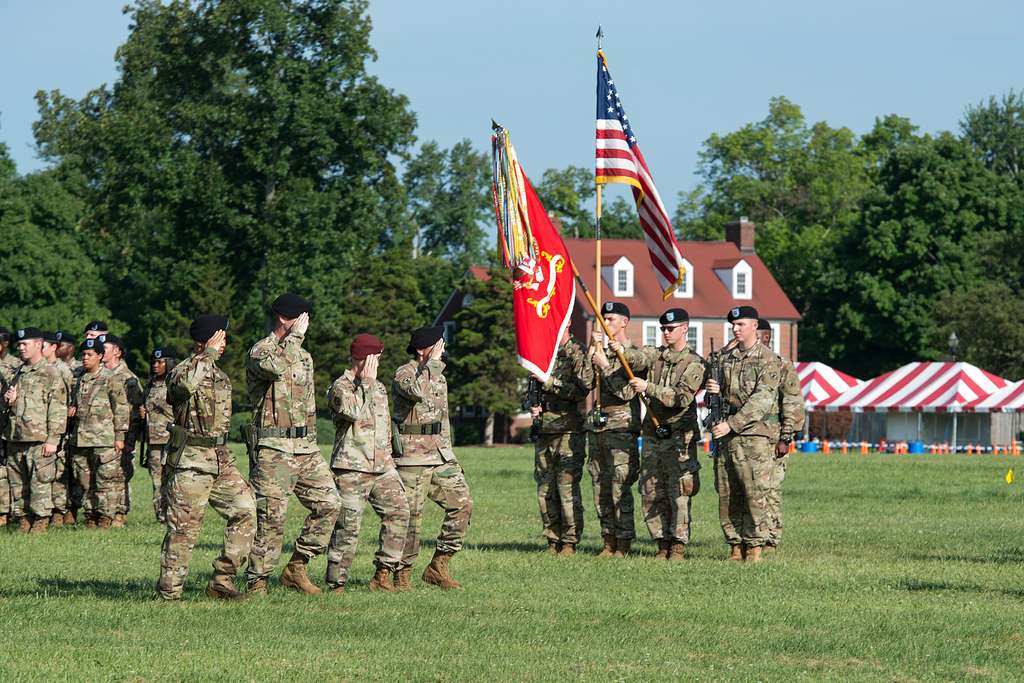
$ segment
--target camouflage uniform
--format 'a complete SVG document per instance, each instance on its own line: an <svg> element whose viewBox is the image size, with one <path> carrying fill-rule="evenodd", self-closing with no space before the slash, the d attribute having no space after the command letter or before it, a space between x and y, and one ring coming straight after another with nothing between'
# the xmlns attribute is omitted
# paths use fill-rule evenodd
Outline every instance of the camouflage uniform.
<svg viewBox="0 0 1024 683"><path fill-rule="evenodd" d="M170 475L170 468L165 468L166 456L166 447L169 437L168 428L173 422L173 411L167 399L167 386L165 377L153 378L145 388L143 397L146 414L143 437L148 445L147 466L152 482L154 513L158 522L165 523L167 485Z"/></svg>
<svg viewBox="0 0 1024 683"><path fill-rule="evenodd" d="M7 474L6 461L7 444L3 436L6 432L7 407L4 401L0 398L0 516L8 515L10 511L10 487ZM0 396L6 391L23 362L9 352L0 357Z"/></svg>
<svg viewBox="0 0 1024 683"><path fill-rule="evenodd" d="M452 446L449 416L447 383L443 373L445 362L432 359L422 366L414 359L397 369L392 385L393 409L392 419L400 435L402 451L395 460L409 501L410 517L401 567L413 567L420 550L423 508L427 497L441 507L445 514L437 540L436 551L451 555L462 549L472 510L472 501L463 469L457 461Z"/></svg>
<svg viewBox="0 0 1024 683"><path fill-rule="evenodd" d="M174 368L167 381L167 397L173 407L175 424L187 432L187 439L181 451L167 453L166 465L170 470L167 495L167 530L161 549L158 591L162 598L174 600L181 597L193 549L200 533L205 512L208 504L227 521L221 555L213 561L214 576L234 577L244 563L252 545L256 523L256 505L251 489L241 475L226 445L231 416L231 381L217 366L218 351L209 348L192 356Z"/></svg>
<svg viewBox="0 0 1024 683"><path fill-rule="evenodd" d="M257 531L246 578L250 584L271 574L280 556L289 495L293 492L301 504L310 510L294 548L295 553L308 559L325 552L341 507L341 501L330 471L322 456L316 440L316 426L313 364L310 354L302 348L303 336L292 331L281 340L271 333L252 347L246 359L246 370L249 399L254 411L254 425L259 431L250 479L255 490L257 506Z"/></svg>
<svg viewBox="0 0 1024 683"><path fill-rule="evenodd" d="M125 436L125 446L120 458L120 466L123 472L123 488L121 492L121 502L118 507L117 514L127 515L131 507L130 482L134 474L134 467L133 454L137 441L142 437L141 432L142 421L139 409L144 403L142 388L137 376L131 371L123 359L111 371L115 378L123 383L125 394L130 406L129 428Z"/></svg>
<svg viewBox="0 0 1024 683"><path fill-rule="evenodd" d="M589 421L584 428L589 432L589 456L588 469L592 478L595 509L601 525L602 536L613 536L619 540L635 539L633 485L638 479L639 457L637 438L640 431L640 405L636 393L628 383L628 376L616 355L609 355L609 369L599 370L595 365L594 372L601 372L600 407L608 416L607 424L600 428ZM628 342L623 346L627 351L635 348Z"/></svg>
<svg viewBox="0 0 1024 683"><path fill-rule="evenodd" d="M114 518L123 495L123 473L115 446L115 441L123 441L129 425L129 407L122 382L118 381L108 369L101 367L92 373L83 372L77 380L72 393L75 410L70 437L74 483L72 487L72 507L82 507L86 517Z"/></svg>
<svg viewBox="0 0 1024 683"><path fill-rule="evenodd" d="M779 438L790 437L803 429L805 417L803 397L798 374L792 363L778 357L781 373L778 396L780 431ZM769 490L766 499L768 509L769 529L766 545L776 547L780 543L783 524L781 490L788 461L788 453L778 458L777 453L774 458ZM771 445L776 446L778 438Z"/></svg>
<svg viewBox="0 0 1024 683"><path fill-rule="evenodd" d="M10 515L14 518L24 517L28 512L35 518L49 520L53 510L52 485L56 469L56 455L46 455L43 451L44 444L58 447L66 429L67 411L66 387L58 371L43 359L33 365L23 364L10 383L18 389L16 401L7 408L8 418L5 430L7 461L6 468L10 491Z"/></svg>
<svg viewBox="0 0 1024 683"><path fill-rule="evenodd" d="M702 358L688 348L678 352L666 347L656 348L647 346L626 355L634 369L648 371L648 387L646 393L649 399L650 410L643 423L644 444L640 475L640 490L646 524L653 540L689 544L691 530L691 504L700 487L697 445L700 434L694 397L703 385L705 370ZM664 439L658 438L651 417L652 412L660 424L671 429L671 435Z"/></svg>
<svg viewBox="0 0 1024 683"><path fill-rule="evenodd" d="M341 511L330 540L326 581L332 587L344 586L356 552L364 505L368 501L381 519L378 548L375 554L375 564L394 572L399 568L409 524L409 502L392 456L391 427L386 388L376 379L368 389L350 368L331 385L327 398L336 428L335 440L331 458L331 466L337 488L341 495Z"/></svg>
<svg viewBox="0 0 1024 683"><path fill-rule="evenodd" d="M593 369L583 350L575 340L571 340L559 347L555 365L549 378L542 387L541 396L542 408L539 432L535 448L535 478L544 536L552 543L576 546L582 537L584 522L580 483L585 455L585 441L579 403L587 394L592 382Z"/></svg>
<svg viewBox="0 0 1024 683"><path fill-rule="evenodd" d="M55 462L55 474L52 487L53 512L63 514L68 512L70 508L69 493L71 486L73 467L71 463L71 450L68 446L68 438L62 438ZM72 399L72 391L75 381L72 370L63 360L57 359L51 365L59 372L64 384L69 407Z"/></svg>
<svg viewBox="0 0 1024 683"><path fill-rule="evenodd" d="M772 474L774 458L772 443L778 439L777 397L780 377L778 359L771 350L759 342L745 351L737 346L723 354L721 387L730 433L717 441L720 453L716 460L716 486L719 496L720 521L727 543L732 546L762 547L768 538L769 524L766 500Z"/></svg>

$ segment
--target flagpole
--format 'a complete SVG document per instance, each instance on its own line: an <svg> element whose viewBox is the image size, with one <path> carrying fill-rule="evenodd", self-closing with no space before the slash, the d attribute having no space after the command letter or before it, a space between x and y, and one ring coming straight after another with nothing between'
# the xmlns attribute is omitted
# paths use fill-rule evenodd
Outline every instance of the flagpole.
<svg viewBox="0 0 1024 683"><path fill-rule="evenodd" d="M596 198L595 221L595 279L596 299L595 314L600 320L607 336L607 328L603 324L603 318L601 314L602 248L601 222L602 212L602 185L598 181L595 173ZM602 408L601 401L601 375L597 372L596 383L595 410L600 414ZM603 31L599 24L596 36L598 43L598 53L602 48Z"/></svg>

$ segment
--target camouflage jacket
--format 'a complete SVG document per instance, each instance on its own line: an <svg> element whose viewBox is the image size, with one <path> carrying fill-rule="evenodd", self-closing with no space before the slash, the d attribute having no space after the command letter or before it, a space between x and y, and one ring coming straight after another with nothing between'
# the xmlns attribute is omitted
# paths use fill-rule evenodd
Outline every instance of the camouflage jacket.
<svg viewBox="0 0 1024 683"><path fill-rule="evenodd" d="M645 346L626 353L627 359L635 371L647 370L648 387L645 393L649 399L650 410L643 423L643 434L655 435L655 428L650 416L652 412L661 424L669 426L674 434L699 431L695 396L704 383L705 368L703 359L688 348L681 351L674 351L667 347ZM609 378L616 384L627 379L623 373L622 377Z"/></svg>
<svg viewBox="0 0 1024 683"><path fill-rule="evenodd" d="M69 365L59 358L50 364L57 370L65 384L68 403L69 407L71 404L72 396L74 385L76 381L73 371Z"/></svg>
<svg viewBox="0 0 1024 683"><path fill-rule="evenodd" d="M253 409L253 424L261 430L257 446L292 453L318 453L319 449L316 440L316 415L313 362L309 353L301 346L304 339L302 335L290 333L280 340L272 333L251 347L246 360L246 376L249 401ZM278 436L271 433L264 435L264 430L283 430L306 427L306 435L301 437Z"/></svg>
<svg viewBox="0 0 1024 683"><path fill-rule="evenodd" d="M112 375L124 384L124 391L130 406L129 428L125 436L125 452L130 453L134 451L135 445L142 436L142 420L138 409L144 404L142 386L137 376L130 370L125 362L121 360L118 365L111 369Z"/></svg>
<svg viewBox="0 0 1024 683"><path fill-rule="evenodd" d="M23 365L22 361L10 352L6 352L0 359L0 379L8 386L9 386L18 370Z"/></svg>
<svg viewBox="0 0 1024 683"><path fill-rule="evenodd" d="M596 385L600 374L600 407L608 415L608 423L600 429L589 422L584 427L591 431L628 431L634 433L640 433L640 401L636 393L628 383L628 375L615 353L608 350L606 354L611 365L603 371L594 364L592 387ZM636 348L628 339L624 345L624 355Z"/></svg>
<svg viewBox="0 0 1024 683"><path fill-rule="evenodd" d="M222 437L230 431L232 406L231 402L232 386L229 377L215 364L220 354L212 349L206 349L199 353L194 353L174 368L167 381L166 398L173 407L174 424L184 427L190 435L201 437ZM175 467L181 469L190 469L205 473L217 474L219 470L217 450L214 446L186 445Z"/></svg>
<svg viewBox="0 0 1024 683"><path fill-rule="evenodd" d="M763 436L772 439L778 438L779 427L778 420L778 398L780 378L780 364L776 355L767 347L760 343L756 343L747 350L741 350L738 345L722 355L722 393L728 416L727 421L733 433L746 436Z"/></svg>
<svg viewBox="0 0 1024 683"><path fill-rule="evenodd" d="M781 373L778 398L779 406L780 437L790 437L803 429L805 418L805 410L803 397L798 374L793 364L777 355Z"/></svg>
<svg viewBox="0 0 1024 683"><path fill-rule="evenodd" d="M7 441L35 443L42 442L57 446L66 430L67 418L67 395L66 386L58 370L43 359L32 365L22 364L8 385L18 387L17 397L14 403L6 408L7 416L4 437Z"/></svg>
<svg viewBox="0 0 1024 683"><path fill-rule="evenodd" d="M573 338L566 343L560 346L556 358L550 377L542 386L541 395L542 408L540 432L545 434L577 432L582 428L582 419L580 402L586 397L593 383L593 367L582 348Z"/></svg>
<svg viewBox="0 0 1024 683"><path fill-rule="evenodd" d="M375 379L369 387L349 369L332 384L326 396L336 429L334 444L331 456L331 468L373 473L381 473L393 468L395 463L392 457L391 434L391 417L389 413L386 387L379 381Z"/></svg>
<svg viewBox="0 0 1024 683"><path fill-rule="evenodd" d="M93 373L83 372L75 381L72 399L76 411L73 421L73 432L71 440L77 447L113 447L116 441L124 441L129 426L130 408L124 389L124 384L115 377L110 370L102 367Z"/></svg>
<svg viewBox="0 0 1024 683"><path fill-rule="evenodd" d="M432 360L421 366L418 361L412 360L397 369L392 385L392 420L399 428L403 454L395 460L398 466L438 465L456 460L452 446L447 383L443 373L446 364L439 360ZM405 433L419 431L425 426L436 426L441 430L437 434Z"/></svg>
<svg viewBox="0 0 1024 683"><path fill-rule="evenodd" d="M146 413L145 420L145 437L148 444L161 445L168 443L169 435L167 429L174 419L173 411L167 399L167 387L166 378L154 378L148 383L144 391L144 405Z"/></svg>

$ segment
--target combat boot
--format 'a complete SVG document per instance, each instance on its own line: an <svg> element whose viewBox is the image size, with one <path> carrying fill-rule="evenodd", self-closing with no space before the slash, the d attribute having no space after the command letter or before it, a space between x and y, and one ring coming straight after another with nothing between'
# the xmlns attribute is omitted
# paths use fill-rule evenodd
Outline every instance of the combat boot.
<svg viewBox="0 0 1024 683"><path fill-rule="evenodd" d="M745 560L747 562L758 563L762 561L762 546L754 546L747 549Z"/></svg>
<svg viewBox="0 0 1024 683"><path fill-rule="evenodd" d="M28 517L19 517L18 520L18 531L22 533L29 533L31 529L31 523Z"/></svg>
<svg viewBox="0 0 1024 683"><path fill-rule="evenodd" d="M279 581L280 585L291 588L301 593L308 595L317 595L321 593L320 589L312 583L307 574L306 566L309 559L299 553L293 552L290 560L282 572Z"/></svg>
<svg viewBox="0 0 1024 683"><path fill-rule="evenodd" d="M225 574L215 573L211 578L206 588L206 595L211 598L224 600L239 601L247 599L247 595L237 590L232 576Z"/></svg>
<svg viewBox="0 0 1024 683"><path fill-rule="evenodd" d="M742 546L739 544L735 544L730 547L730 554L728 560L733 561L740 562L744 560L744 554Z"/></svg>
<svg viewBox="0 0 1024 683"><path fill-rule="evenodd" d="M0 527L4 527L7 525L8 519L7 515L5 514L0 514Z"/></svg>
<svg viewBox="0 0 1024 683"><path fill-rule="evenodd" d="M392 572L387 568L378 564L374 575L369 584L369 590L373 591L392 592L398 592L392 580Z"/></svg>
<svg viewBox="0 0 1024 683"><path fill-rule="evenodd" d="M55 527L62 527L64 524L64 513L55 512L51 515L50 522L50 526Z"/></svg>
<svg viewBox="0 0 1024 683"><path fill-rule="evenodd" d="M64 514L64 519L63 521L65 526L75 526L77 523L77 509L72 509Z"/></svg>
<svg viewBox="0 0 1024 683"><path fill-rule="evenodd" d="M549 539L548 538L546 553L550 555L558 555L561 548L561 544L559 542Z"/></svg>
<svg viewBox="0 0 1024 683"><path fill-rule="evenodd" d="M611 557L615 555L617 547L617 540L613 534L603 534L602 536L604 545L598 557Z"/></svg>
<svg viewBox="0 0 1024 683"><path fill-rule="evenodd" d="M268 586L266 578L261 577L247 582L247 586L246 590L247 594L251 595L266 596L268 593Z"/></svg>
<svg viewBox="0 0 1024 683"><path fill-rule="evenodd" d="M331 594L340 595L344 594L345 590L343 584L332 587L330 590Z"/></svg>
<svg viewBox="0 0 1024 683"><path fill-rule="evenodd" d="M575 545L571 543L563 543L560 550L558 552L558 556L563 557L570 557L575 555Z"/></svg>
<svg viewBox="0 0 1024 683"><path fill-rule="evenodd" d="M100 529L111 529L113 522L113 518L105 516L98 516L97 527Z"/></svg>
<svg viewBox="0 0 1024 683"><path fill-rule="evenodd" d="M774 555L778 549L778 546L769 544L766 544L762 550L762 554L765 558L770 555Z"/></svg>
<svg viewBox="0 0 1024 683"><path fill-rule="evenodd" d="M395 572L394 583L396 589L400 592L405 592L413 590L411 579L412 567L404 567Z"/></svg>
<svg viewBox="0 0 1024 683"><path fill-rule="evenodd" d="M126 525L126 521L124 513L116 513L111 523L111 528L124 528Z"/></svg>
<svg viewBox="0 0 1024 683"><path fill-rule="evenodd" d="M658 539L658 544L659 548L658 552L654 555L654 559L659 560L667 560L670 552L671 545L671 541L666 539Z"/></svg>
<svg viewBox="0 0 1024 683"><path fill-rule="evenodd" d="M631 539L616 539L616 549L614 555L617 558L624 558L630 552L631 546Z"/></svg>
<svg viewBox="0 0 1024 683"><path fill-rule="evenodd" d="M451 589L461 589L461 585L449 574L449 561L452 555L435 551L431 562L424 571L421 577L424 582L429 584L434 585L446 590ZM563 548L567 547L572 548L568 543Z"/></svg>
<svg viewBox="0 0 1024 683"><path fill-rule="evenodd" d="M30 528L30 533L35 534L42 534L47 531L49 524L49 518L42 517L44 518L37 518L32 521Z"/></svg>
<svg viewBox="0 0 1024 683"><path fill-rule="evenodd" d="M670 552L667 558L669 562L679 562L685 560L685 544L677 541L671 541Z"/></svg>

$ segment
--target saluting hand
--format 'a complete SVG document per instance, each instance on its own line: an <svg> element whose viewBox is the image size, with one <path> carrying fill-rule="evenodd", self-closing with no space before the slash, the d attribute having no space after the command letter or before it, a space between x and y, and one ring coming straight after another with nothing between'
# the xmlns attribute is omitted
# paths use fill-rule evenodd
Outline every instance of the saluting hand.
<svg viewBox="0 0 1024 683"><path fill-rule="evenodd" d="M206 348L212 348L222 354L226 346L226 332L223 330L217 330L206 343Z"/></svg>
<svg viewBox="0 0 1024 683"><path fill-rule="evenodd" d="M360 374L362 379L370 381L376 380L379 363L380 354L370 354L365 360L362 370Z"/></svg>
<svg viewBox="0 0 1024 683"><path fill-rule="evenodd" d="M430 360L440 360L445 349L445 340L442 338L435 344L431 352L430 356Z"/></svg>
<svg viewBox="0 0 1024 683"><path fill-rule="evenodd" d="M293 324L290 331L297 335L304 336L308 328L309 322L309 313L301 313Z"/></svg>

